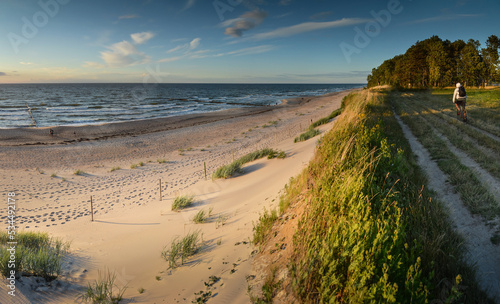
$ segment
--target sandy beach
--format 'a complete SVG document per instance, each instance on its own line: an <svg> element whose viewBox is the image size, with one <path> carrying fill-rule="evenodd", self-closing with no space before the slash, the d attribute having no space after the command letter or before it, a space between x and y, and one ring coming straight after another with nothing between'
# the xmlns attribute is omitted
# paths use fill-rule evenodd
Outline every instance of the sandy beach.
<svg viewBox="0 0 500 304"><path fill-rule="evenodd" d="M116 273L116 284L127 287L123 303L191 303L200 291L212 291L211 303L249 303L248 281L258 274L251 264L256 248L251 244L253 225L265 208L269 210L278 205L280 192L289 180L305 168L314 153L318 137L301 143L293 144L293 139L308 127L311 122L328 115L340 106L342 98L350 92L346 91L318 97L290 100L279 106L237 109L212 113L143 121L79 127L54 127L54 136L49 135L49 128L0 130L0 178L2 192L16 192L17 229L48 232L52 236L71 242L70 253L58 282L46 286L24 277L17 287L18 297L8 299L4 284L0 285L0 303L72 303L88 283L96 279L99 271L109 270ZM175 238L199 230L203 235L203 245L200 252L182 266L172 270L159 252ZM211 180L211 175L218 167L246 154L265 147L283 150L288 156L284 159L262 159L245 165L243 174L226 180ZM181 194L195 195L194 206L179 212L171 211L172 199ZM212 216L203 224L194 224L192 218L199 210L213 208ZM220 277L219 281L209 288L205 284L211 276ZM0 218L6 223L7 207L2 203ZM90 221L90 196L93 200L94 222ZM332 126L333 122L319 128L323 133ZM204 176L204 163L207 169L208 179ZM76 169L83 173L75 176ZM161 179L162 197L159 188Z"/></svg>

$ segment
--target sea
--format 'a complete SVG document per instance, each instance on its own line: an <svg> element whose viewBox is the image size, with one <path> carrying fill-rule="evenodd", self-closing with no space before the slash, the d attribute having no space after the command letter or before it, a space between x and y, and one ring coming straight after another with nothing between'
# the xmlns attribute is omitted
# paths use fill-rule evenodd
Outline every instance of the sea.
<svg viewBox="0 0 500 304"><path fill-rule="evenodd" d="M75 126L157 118L190 114L210 112L233 108L278 105L285 99L306 96L316 96L350 89L363 87L363 84L0 84L0 128L38 127L61 126Z"/></svg>

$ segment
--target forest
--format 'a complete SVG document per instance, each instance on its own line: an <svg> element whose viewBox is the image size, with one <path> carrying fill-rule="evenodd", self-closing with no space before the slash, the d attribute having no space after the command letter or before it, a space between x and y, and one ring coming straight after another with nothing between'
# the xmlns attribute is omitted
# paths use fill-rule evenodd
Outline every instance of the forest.
<svg viewBox="0 0 500 304"><path fill-rule="evenodd" d="M467 42L460 40L455 41L443 40L437 36L418 42L409 48L405 54L396 56L383 62L379 67L373 69L371 74L367 78L369 88L380 85L389 85L402 88L421 88L454 86L457 81L467 86L483 87L489 84L500 82L499 53L500 42L498 36L492 35L486 40L486 47L482 48L479 41L471 39Z"/></svg>

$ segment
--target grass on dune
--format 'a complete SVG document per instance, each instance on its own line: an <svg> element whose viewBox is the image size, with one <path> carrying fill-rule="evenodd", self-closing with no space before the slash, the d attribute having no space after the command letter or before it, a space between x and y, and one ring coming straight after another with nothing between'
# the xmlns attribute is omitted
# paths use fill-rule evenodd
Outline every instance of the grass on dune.
<svg viewBox="0 0 500 304"><path fill-rule="evenodd" d="M182 266L186 260L193 255L197 253L200 248L201 244L200 245L202 235L200 231L196 231L186 235L185 237L181 238L176 238L171 241L170 248L168 248L165 246L161 253L162 258L169 263L169 268L175 268L179 266L179 259Z"/></svg>
<svg viewBox="0 0 500 304"><path fill-rule="evenodd" d="M173 204L172 202L171 210L176 211L190 207L193 204L194 200L194 196L182 195L184 196L178 196L175 198Z"/></svg>
<svg viewBox="0 0 500 304"><path fill-rule="evenodd" d="M224 178L224 179L228 178L232 176L236 173L242 173L242 168L241 168L243 164L265 157L273 156L271 158L278 156L281 158L283 158L287 155L278 151L276 151L270 148L263 148L265 149L255 151L248 154L238 159L227 165L218 168L213 174L213 178L216 179Z"/></svg>
<svg viewBox="0 0 500 304"><path fill-rule="evenodd" d="M105 272L98 271L98 278L92 283L88 283L87 287L83 293L80 296L83 301L90 303L119 303L123 299L123 295L126 289L126 286L121 288L117 286L115 282L116 278L116 273L112 273L108 270L103 271Z"/></svg>
<svg viewBox="0 0 500 304"><path fill-rule="evenodd" d="M280 202L280 212L295 202L307 202L306 209L296 229L291 260L287 262L291 280L287 289L292 290L299 301L309 303L429 303L434 300L446 303L492 303L477 286L473 269L467 266L462 239L454 232L447 214L441 203L434 199L424 186L427 181L416 162L409 145L393 115L385 93L365 90L350 97L341 116L331 131L324 136L312 161L303 173L290 181Z"/></svg>
<svg viewBox="0 0 500 304"><path fill-rule="evenodd" d="M15 270L17 275L36 276L42 277L48 281L52 281L60 275L62 268L63 260L69 248L69 244L57 239L49 237L48 233L20 231L15 234L14 242L17 242L15 253L15 263L10 263L11 252L7 250L11 247L6 243L14 241L9 239L10 235L6 232L0 232L0 272L7 277L11 270Z"/></svg>

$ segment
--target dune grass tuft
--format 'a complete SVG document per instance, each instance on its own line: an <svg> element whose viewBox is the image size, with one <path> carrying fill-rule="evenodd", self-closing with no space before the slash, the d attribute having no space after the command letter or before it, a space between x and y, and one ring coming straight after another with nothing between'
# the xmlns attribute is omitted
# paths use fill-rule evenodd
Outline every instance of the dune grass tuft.
<svg viewBox="0 0 500 304"><path fill-rule="evenodd" d="M215 179L224 178L224 179L228 178L232 176L236 173L241 173L242 171L241 166L246 163L268 156L274 153L274 154L278 153L274 150L269 148L263 148L265 149L255 151L244 156L236 160L230 164L220 167L214 172L213 177Z"/></svg>
<svg viewBox="0 0 500 304"><path fill-rule="evenodd" d="M175 268L179 266L179 258L182 266L185 260L191 256L197 253L201 245L201 237L202 235L200 231L196 231L191 233L180 239L178 238L173 239L170 246L170 249L166 249L166 245L161 253L162 258L169 263L169 268Z"/></svg>
<svg viewBox="0 0 500 304"><path fill-rule="evenodd" d="M98 277L93 283L89 283L84 293L80 295L83 301L91 303L119 303L123 299L123 295L127 286L120 288L115 284L116 277L116 273L111 273L108 269L104 273L98 272Z"/></svg>
<svg viewBox="0 0 500 304"><path fill-rule="evenodd" d="M85 172L79 169L78 169L72 174L77 175L81 175L85 174Z"/></svg>
<svg viewBox="0 0 500 304"><path fill-rule="evenodd" d="M47 233L37 232L26 232L22 231L15 234L15 240L10 239L10 235L6 232L0 232L0 272L7 277L11 270L15 270L17 274L21 275L38 276L43 277L47 281L51 281L58 277L61 272L64 257L69 247L69 243L65 243L58 239L50 238ZM15 253L16 262L13 268L11 264L10 260L11 254L8 250L10 246L6 243L13 241L17 242Z"/></svg>
<svg viewBox="0 0 500 304"><path fill-rule="evenodd" d="M320 134L320 131L315 129L309 129L309 130L303 133L298 137L297 136L294 140L295 143L305 141L316 136Z"/></svg>
<svg viewBox="0 0 500 304"><path fill-rule="evenodd" d="M184 196L178 196L175 198L171 208L171 210L176 211L186 208L192 205L194 201L194 196L182 195Z"/></svg>

